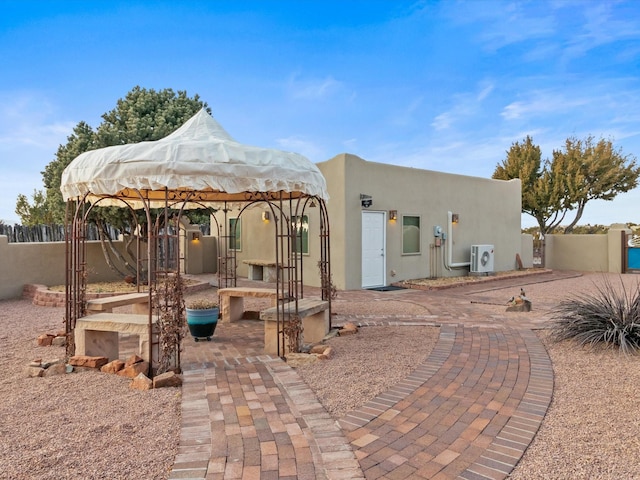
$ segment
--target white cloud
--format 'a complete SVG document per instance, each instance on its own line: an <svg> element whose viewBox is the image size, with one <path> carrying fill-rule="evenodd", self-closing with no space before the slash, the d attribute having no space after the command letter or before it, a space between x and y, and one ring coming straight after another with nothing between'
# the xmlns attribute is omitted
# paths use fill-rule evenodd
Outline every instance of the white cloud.
<svg viewBox="0 0 640 480"><path fill-rule="evenodd" d="M562 92L548 91L533 91L528 94L529 98L525 100L517 101L508 104L502 111L501 116L507 120L514 120L524 118L530 118L538 115L547 114L557 114L581 107L592 102L594 98L582 98L578 95L569 98Z"/></svg>
<svg viewBox="0 0 640 480"><path fill-rule="evenodd" d="M451 128L453 124L473 116L478 112L483 102L490 96L494 89L493 84L486 81L478 83L476 93L466 93L456 94L451 97L452 106L449 110L436 115L431 125L436 131L440 131Z"/></svg>
<svg viewBox="0 0 640 480"><path fill-rule="evenodd" d="M450 127L452 123L455 115L451 112L444 112L444 113L437 115L431 125L435 130L442 130L446 129Z"/></svg>
<svg viewBox="0 0 640 480"><path fill-rule="evenodd" d="M494 89L494 85L492 84L487 84L487 85L483 87L476 97L477 101L481 102L484 100L492 93Z"/></svg>
<svg viewBox="0 0 640 480"><path fill-rule="evenodd" d="M312 142L297 136L292 136L290 137L277 139L277 143L282 150L299 153L314 162L326 160L326 152L321 148Z"/></svg>
<svg viewBox="0 0 640 480"><path fill-rule="evenodd" d="M615 18L612 12L613 6L606 2L597 2L592 4L587 3L585 8L578 10L583 12L584 23L581 30L575 33L571 38L565 51L565 57L570 58L584 56L588 51L603 45L609 44L623 40L632 40L634 45L640 33L640 29L636 19L630 18ZM632 50L637 51L637 46L631 46Z"/></svg>
<svg viewBox="0 0 640 480"><path fill-rule="evenodd" d="M0 93L0 149L6 150L28 146L38 149L51 151L51 156L60 144L65 142L66 138L72 131L74 123L70 121L60 121L54 118L55 114L54 108L46 98L41 95L25 92L21 93L11 92Z"/></svg>
<svg viewBox="0 0 640 480"><path fill-rule="evenodd" d="M466 2L458 2L456 8L450 8L449 16L454 23L469 25L480 25L484 26L478 37L486 51L496 51L509 45L549 37L555 33L555 19L542 2L533 2L529 3L517 2L488 1L476 2L464 1Z"/></svg>
<svg viewBox="0 0 640 480"><path fill-rule="evenodd" d="M0 179L0 218L12 223L17 221L14 211L16 199L19 193L30 197L34 190L43 188L41 171L52 160L59 145L66 143L66 137L72 133L74 123L70 121L61 121L56 118L56 109L44 95L32 92L18 91L0 92L0 165L2 169L2 175Z"/></svg>
<svg viewBox="0 0 640 480"><path fill-rule="evenodd" d="M333 95L342 88L342 83L336 80L331 75L324 78L308 79L303 79L297 74L292 75L287 83L289 94L292 98L297 99L315 100L329 97Z"/></svg>

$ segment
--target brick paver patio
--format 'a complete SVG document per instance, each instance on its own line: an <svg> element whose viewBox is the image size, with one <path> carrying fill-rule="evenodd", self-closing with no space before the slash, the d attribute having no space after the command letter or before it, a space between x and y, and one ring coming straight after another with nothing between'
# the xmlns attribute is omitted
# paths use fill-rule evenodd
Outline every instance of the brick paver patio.
<svg viewBox="0 0 640 480"><path fill-rule="evenodd" d="M538 322L513 324L480 315L476 310L451 301L479 287L473 286L440 292L407 292L413 302L423 301L437 307L438 315L387 317L360 315L334 319L334 324L351 320L362 325L436 324L441 326L440 339L428 359L403 381L338 421L332 419L294 370L279 358L263 355L263 326L256 320L244 320L231 324L219 323L212 342L198 342L188 339L183 357L184 377L180 444L170 479L396 479L413 478L444 479L503 479L514 468L539 428L551 399L553 384L552 366L544 348L531 328L538 326ZM376 298L385 292L356 291L339 293L359 300Z"/></svg>

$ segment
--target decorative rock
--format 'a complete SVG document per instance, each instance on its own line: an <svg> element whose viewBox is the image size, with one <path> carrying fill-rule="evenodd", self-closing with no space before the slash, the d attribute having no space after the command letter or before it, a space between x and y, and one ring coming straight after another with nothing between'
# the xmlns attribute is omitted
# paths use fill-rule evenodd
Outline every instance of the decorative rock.
<svg viewBox="0 0 640 480"><path fill-rule="evenodd" d="M27 366L24 371L26 377L42 377L44 373L44 369L40 367Z"/></svg>
<svg viewBox="0 0 640 480"><path fill-rule="evenodd" d="M66 336L57 336L53 338L52 341L51 345L53 346L62 347L66 346Z"/></svg>
<svg viewBox="0 0 640 480"><path fill-rule="evenodd" d="M37 337L37 345L40 346L51 346L52 342L54 338L54 335L48 334L43 334Z"/></svg>
<svg viewBox="0 0 640 480"><path fill-rule="evenodd" d="M149 368L149 362L142 361L128 366L126 366L121 370L117 372L117 375L129 378L134 378L141 374L147 375Z"/></svg>
<svg viewBox="0 0 640 480"><path fill-rule="evenodd" d="M133 354L135 355L133 355L127 359L124 366L127 367L131 366L135 364L143 361L143 358L139 357L140 356Z"/></svg>
<svg viewBox="0 0 640 480"><path fill-rule="evenodd" d="M296 368L303 365L307 365L316 362L318 358L316 355L307 354L303 353L287 353L285 357L288 365L293 368Z"/></svg>
<svg viewBox="0 0 640 480"><path fill-rule="evenodd" d="M318 357L319 360L327 360L332 356L333 352L333 348L329 346L327 346L323 352L324 353L319 354Z"/></svg>
<svg viewBox="0 0 640 480"><path fill-rule="evenodd" d="M101 372L107 373L114 374L118 372L124 368L125 364L126 363L121 360L117 359L110 362L101 367Z"/></svg>
<svg viewBox="0 0 640 480"><path fill-rule="evenodd" d="M322 354L329 347L323 344L319 344L312 346L309 352L309 353L316 354Z"/></svg>
<svg viewBox="0 0 640 480"><path fill-rule="evenodd" d="M130 384L130 388L140 390L149 390L153 388L153 383L144 373L139 373L133 380Z"/></svg>
<svg viewBox="0 0 640 480"><path fill-rule="evenodd" d="M153 380L153 388L173 387L177 387L182 385L182 379L172 371L170 371L156 376Z"/></svg>
<svg viewBox="0 0 640 480"><path fill-rule="evenodd" d="M508 312L530 312L532 308L532 305L530 301L526 300L521 303L517 303L514 305L508 306L506 310Z"/></svg>
<svg viewBox="0 0 640 480"><path fill-rule="evenodd" d="M99 368L108 363L108 357L97 356L76 355L70 358L69 362L72 366L79 367Z"/></svg>
<svg viewBox="0 0 640 480"><path fill-rule="evenodd" d="M350 322L344 325L338 332L340 336L354 334L358 332L358 327L354 324Z"/></svg>
<svg viewBox="0 0 640 480"><path fill-rule="evenodd" d="M53 360L48 360L42 361L40 366L45 369L47 369L54 365L60 364L64 364L63 360L59 359L51 359Z"/></svg>
<svg viewBox="0 0 640 480"><path fill-rule="evenodd" d="M57 363L52 365L45 369L42 376L44 377L48 377L56 375L62 375L66 374L66 365L63 363Z"/></svg>

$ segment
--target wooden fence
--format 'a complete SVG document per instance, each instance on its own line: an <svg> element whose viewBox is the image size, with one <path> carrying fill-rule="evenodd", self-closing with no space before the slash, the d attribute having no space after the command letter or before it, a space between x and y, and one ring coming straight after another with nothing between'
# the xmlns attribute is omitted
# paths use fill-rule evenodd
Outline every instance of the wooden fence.
<svg viewBox="0 0 640 480"><path fill-rule="evenodd" d="M65 240L65 225L39 225L35 226L11 225L0 224L0 235L8 236L8 243L15 243L44 242L61 242ZM97 227L93 224L89 224L87 228L87 240L99 240L98 231ZM108 232L109 236L112 240L116 240L121 232L117 229L112 227L108 227Z"/></svg>

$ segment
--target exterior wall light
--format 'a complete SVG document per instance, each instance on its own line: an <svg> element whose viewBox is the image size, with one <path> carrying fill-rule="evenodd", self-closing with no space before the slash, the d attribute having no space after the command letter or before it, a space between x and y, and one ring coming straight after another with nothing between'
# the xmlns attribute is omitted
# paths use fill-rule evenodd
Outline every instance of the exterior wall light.
<svg viewBox="0 0 640 480"><path fill-rule="evenodd" d="M191 240L195 242L198 242L200 239L200 232L192 232L191 236Z"/></svg>
<svg viewBox="0 0 640 480"><path fill-rule="evenodd" d="M389 213L389 221L394 222L397 220L397 210L390 210Z"/></svg>
<svg viewBox="0 0 640 480"><path fill-rule="evenodd" d="M459 215L457 213L453 213L452 216L452 222L453 224L457 224L459 221Z"/></svg>
<svg viewBox="0 0 640 480"><path fill-rule="evenodd" d="M262 221L265 223L269 223L270 219L270 212L266 211L264 212L262 212Z"/></svg>

